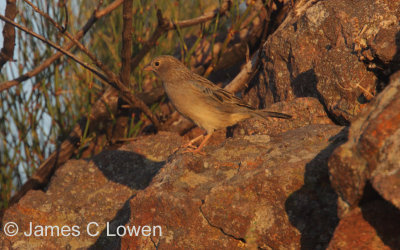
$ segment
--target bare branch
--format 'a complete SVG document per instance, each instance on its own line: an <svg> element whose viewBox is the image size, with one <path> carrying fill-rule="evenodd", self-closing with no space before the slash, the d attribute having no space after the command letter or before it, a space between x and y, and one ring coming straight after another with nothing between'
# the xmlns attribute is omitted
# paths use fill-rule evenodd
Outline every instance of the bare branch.
<svg viewBox="0 0 400 250"><path fill-rule="evenodd" d="M42 11L32 3L30 1L26 0L23 1L28 4L30 6L38 13L48 20L62 33L64 33L67 29L67 27L62 27L52 18L46 13L45 13ZM66 15L66 20L68 19L68 15ZM67 8L65 8L65 12L66 10L67 12ZM65 7L65 3L64 6Z"/></svg>
<svg viewBox="0 0 400 250"><path fill-rule="evenodd" d="M254 56L250 59L252 60L247 60L246 64L243 66L241 70L231 82L227 85L226 85L224 89L232 93L236 93L240 91L244 88L247 87L248 82L253 78L258 69L259 59L259 50L258 50L252 55Z"/></svg>
<svg viewBox="0 0 400 250"><path fill-rule="evenodd" d="M127 86L129 85L130 81L131 65L130 67L131 62L132 46L132 18L133 12L132 10L133 0L124 0L123 7L123 17L122 48L121 53L122 65L120 75L121 81Z"/></svg>
<svg viewBox="0 0 400 250"><path fill-rule="evenodd" d="M3 43L3 47L0 52L0 70L4 65L7 61L12 60L14 52L15 42L15 30L13 26L7 23L4 27L3 32L3 36L4 40ZM12 20L14 19L17 13L16 5L16 1L14 0L8 0L7 3L5 12L5 16Z"/></svg>
<svg viewBox="0 0 400 250"><path fill-rule="evenodd" d="M228 46L231 41L234 37L235 33L239 31L241 26L245 20L247 16L252 10L255 4L256 4L255 1L250 1L245 11L239 19L233 24L228 33L223 43L222 44L221 48L216 56L212 59L211 63L206 70L204 74L204 77L208 77L215 68L219 61L222 55L222 53Z"/></svg>
<svg viewBox="0 0 400 250"><path fill-rule="evenodd" d="M78 41L71 36L66 32L64 33L69 37L70 37L77 46L90 57L90 59L107 75L105 76L96 69L87 63L84 62L68 51L59 46L40 35L23 27L0 14L0 18L4 21L13 25L19 29L37 38L66 55L85 68L93 72L97 76L104 81L109 84L113 87L120 91L121 94L125 101L126 101L133 106L138 108L144 112L149 118L157 129L161 129L161 126L158 120L155 116L143 101L139 99L133 94L130 91L118 78L114 73L110 70L99 60L85 47Z"/></svg>
<svg viewBox="0 0 400 250"><path fill-rule="evenodd" d="M24 0L24 2L25 2L29 5L38 13L44 17L52 23L59 31L64 32L66 29L66 27L62 27L53 19L46 13L45 13L39 9L39 8L34 5L29 1L28 0Z"/></svg>
<svg viewBox="0 0 400 250"><path fill-rule="evenodd" d="M34 69L28 72L13 80L4 82L5 83L0 84L0 92L10 88L17 85L22 82L35 76L48 67L56 60L61 57L64 53L58 52L47 59L40 65ZM81 39L86 33L94 24L97 20L110 13L121 4L122 4L123 0L117 0L112 3L108 6L102 10L95 10L92 15L83 27L75 36L77 40ZM74 42L70 42L62 48L66 50L70 50L74 46Z"/></svg>
<svg viewBox="0 0 400 250"><path fill-rule="evenodd" d="M66 2L66 0L63 0L62 6L64 7L65 15L64 25L63 30L64 28L63 32L67 30L68 30L69 16L68 10Z"/></svg>
<svg viewBox="0 0 400 250"><path fill-rule="evenodd" d="M110 71L98 60L82 45L74 38L66 32L65 33L73 42L76 45L92 59L99 68L101 68L108 78L108 79L94 68L88 64L83 62L70 53L66 50L37 35L36 37L40 39L73 59L84 67L90 70L103 80L119 90L126 101L133 106L137 107L144 112L158 129L161 127L157 119L143 102L132 94L119 80L114 73ZM132 59L131 69L135 68L163 33L177 27L187 27L201 23L210 20L218 15L224 15L231 5L231 0L225 0L222 4L220 9L216 9L215 11L207 13L199 17L174 23L163 18L160 9L157 14L158 20L158 25L155 31L147 43L143 46L142 50ZM17 84L33 76L29 74L34 72L29 72L13 81L7 82L0 85L0 91L1 91ZM123 1L116 1L108 7L110 11L117 7ZM55 59L53 60L46 60L47 64L43 65L42 70L50 65ZM40 72L36 70L35 75ZM0 17L2 20L8 21L5 19ZM24 31L30 33L27 29ZM93 17L97 17L95 13ZM68 48L69 50L72 46Z"/></svg>
<svg viewBox="0 0 400 250"><path fill-rule="evenodd" d="M33 175L27 180L19 191L10 199L9 204L10 206L20 200L29 190L42 188L46 186L52 175L58 167L66 162L73 154L78 147L82 137L87 120L89 119L91 124L89 130L93 130L97 129L96 127L109 117L110 111L115 114L118 104L118 100L116 90L110 87L109 87L99 99L94 103L90 113L87 117L82 118L74 127L67 138L59 145L58 145L56 150L38 167Z"/></svg>
<svg viewBox="0 0 400 250"><path fill-rule="evenodd" d="M83 117L78 124L75 125L69 135L45 161L39 166L35 172L15 195L9 200L9 206L10 206L18 202L29 190L42 188L48 184L50 178L57 168L69 160L74 153L79 148L79 144L81 140L87 120L88 118L90 121L89 131L98 131L98 126L102 126L109 117L110 113L115 114L118 106L117 90L109 86L99 99L94 103L90 113L87 117ZM151 91L139 93L141 99L145 101L146 105L150 105L164 96L164 92L162 86Z"/></svg>
<svg viewBox="0 0 400 250"><path fill-rule="evenodd" d="M172 29L189 27L195 25L209 21L216 17L217 15L222 16L228 11L232 3L232 0L224 0L221 5L221 7L211 12L206 13L196 18L180 21L175 23L162 17L162 14L160 10L157 11L158 24L156 29L150 37L148 41L144 43L142 49L133 57L131 67L132 70L136 68L139 64L139 63L150 50L156 43L156 42L162 34Z"/></svg>
<svg viewBox="0 0 400 250"><path fill-rule="evenodd" d="M213 19L218 15L222 16L223 15L228 11L231 5L232 1L226 0L221 4L221 8L215 10L211 12L206 13L201 16L191 19L179 21L175 23L169 21L168 26L168 30L176 29L176 27L183 28L192 26L203 23L209 21Z"/></svg>
<svg viewBox="0 0 400 250"><path fill-rule="evenodd" d="M94 17L97 19L99 19L104 16L110 13L111 12L123 3L123 0L117 0L112 3L108 5L108 6L101 10L96 10L94 14Z"/></svg>
<svg viewBox="0 0 400 250"><path fill-rule="evenodd" d="M138 66L140 62L155 44L156 42L161 36L164 32L165 28L161 28L163 27L164 20L161 16L159 19L158 25L156 29L153 33L150 38L147 42L143 44L143 46L139 52L132 59L131 66L131 70L133 70ZM157 16L161 15L161 11L159 9L157 13L158 14Z"/></svg>
<svg viewBox="0 0 400 250"><path fill-rule="evenodd" d="M32 36L37 38L45 43L61 52L69 57L78 63L82 66L96 74L96 75L102 79L102 80L107 81L108 79L96 69L90 65L82 61L77 57L70 52L64 49L60 46L47 39L40 35L18 24L6 17L2 15L0 15L0 19L6 22L31 35Z"/></svg>

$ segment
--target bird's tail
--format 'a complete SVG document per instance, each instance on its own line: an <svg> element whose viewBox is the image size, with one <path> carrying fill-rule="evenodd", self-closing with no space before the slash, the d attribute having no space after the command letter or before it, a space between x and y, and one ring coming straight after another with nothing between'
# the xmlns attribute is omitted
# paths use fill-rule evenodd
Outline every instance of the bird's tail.
<svg viewBox="0 0 400 250"><path fill-rule="evenodd" d="M277 112L262 110L254 110L253 114L259 117L264 118L264 119L268 117L272 117L284 119L290 119L293 117L290 115L286 114Z"/></svg>

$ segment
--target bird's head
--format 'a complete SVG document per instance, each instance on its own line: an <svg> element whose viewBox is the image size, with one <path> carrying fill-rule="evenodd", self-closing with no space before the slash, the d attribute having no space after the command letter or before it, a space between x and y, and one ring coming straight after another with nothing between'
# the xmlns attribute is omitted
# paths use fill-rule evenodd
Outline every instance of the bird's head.
<svg viewBox="0 0 400 250"><path fill-rule="evenodd" d="M161 78L161 80L165 81L180 75L186 71L189 71L184 64L172 56L163 55L161 56L155 57L149 64L144 67L145 72L146 71L153 71L157 76Z"/></svg>

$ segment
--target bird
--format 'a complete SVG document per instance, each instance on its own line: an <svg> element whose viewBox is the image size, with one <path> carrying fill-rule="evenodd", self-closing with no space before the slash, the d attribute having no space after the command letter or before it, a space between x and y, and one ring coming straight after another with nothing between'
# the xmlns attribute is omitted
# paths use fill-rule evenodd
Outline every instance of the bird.
<svg viewBox="0 0 400 250"><path fill-rule="evenodd" d="M165 91L170 101L178 112L198 126L206 131L206 136L202 135L192 140L186 146L188 152L199 153L206 144L215 130L224 128L234 125L243 120L253 117L258 117L264 119L267 117L273 117L291 120L292 116L287 114L264 110L257 110L244 102L233 94L216 85L207 79L193 72L189 69L180 61L173 56L165 55L154 57L149 64L144 67L144 71L151 71L155 73L157 77L161 79ZM196 149L192 144L204 138Z"/></svg>

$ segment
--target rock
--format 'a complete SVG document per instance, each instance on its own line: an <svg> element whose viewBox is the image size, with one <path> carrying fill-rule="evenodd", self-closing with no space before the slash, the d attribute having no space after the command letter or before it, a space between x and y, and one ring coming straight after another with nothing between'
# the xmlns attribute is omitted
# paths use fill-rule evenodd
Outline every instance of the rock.
<svg viewBox="0 0 400 250"><path fill-rule="evenodd" d="M246 98L250 100L254 106L264 106L279 101L292 100L298 97L316 97L338 124L347 125L356 117L365 106L376 94L376 90L381 85L380 81L385 81L385 75L390 74L386 69L397 67L399 58L400 1L392 1L369 0L361 1L332 0L324 1L309 1L306 5L296 9L268 39L263 48L262 64L263 68L259 76L259 84L250 90ZM375 65L382 60L382 65ZM258 101L260 96L264 100Z"/></svg>
<svg viewBox="0 0 400 250"><path fill-rule="evenodd" d="M400 249L400 153L400 72L388 78L400 65L399 33L400 2L375 0L355 1L337 0L311 1L297 1L293 11L262 47L261 68L256 78L260 84L251 85L243 98L253 105L294 115L292 120L280 120L273 118L266 120L252 119L239 123L231 130L216 130L205 149L205 156L186 153L179 148L186 139L175 133L161 132L156 135L142 136L118 149L105 151L89 160L71 160L56 170L46 190L31 190L16 204L6 210L1 222L0 249L82 248L97 249L194 249L200 247L206 249L356 249ZM31 223L35 226L75 227L79 236L25 236ZM15 237L6 236L3 227L9 222L16 222L20 229ZM185 136L190 138L204 132L194 128ZM289 0L274 1L275 7L281 4L289 6ZM99 232L95 236L88 234L88 224L91 233ZM350 128L336 125L351 124Z"/></svg>
<svg viewBox="0 0 400 250"><path fill-rule="evenodd" d="M336 195L330 187L327 169L327 160L333 149L343 141L343 134L333 138L342 128L334 125L310 125L275 136L259 135L233 137L220 144L206 147L207 156L196 156L186 153L175 154L153 179L150 185L130 200L131 215L128 227L143 225L162 226L162 236L142 237L123 236L121 243L122 248L152 248L156 246L161 249L182 248L195 248L199 246L210 249L217 248L278 248L284 246L288 248L299 248L304 245L308 249L327 246L338 220L336 216Z"/></svg>
<svg viewBox="0 0 400 250"><path fill-rule="evenodd" d="M341 144L345 135L339 126L328 124L317 124L307 126L276 135L256 135L238 136L221 141L215 141L206 147L206 156L174 151L182 144L182 137L169 133L141 137L117 150L105 151L88 161L80 160L71 160L57 170L46 191L30 191L17 204L6 210L2 223L13 221L19 225L21 231L12 238L0 233L3 248L105 248L110 249L129 248L169 248L173 247L190 248L201 245L207 248L248 248L259 247L263 248L284 246L295 248L302 246L309 248L326 247L338 222L336 214L336 195L330 187L327 166L327 160L334 148ZM23 232L28 230L30 224L47 226L77 226L79 237L25 237ZM159 226L162 236L125 236L121 238L116 234L125 225L129 227L136 226ZM89 227L92 233L99 233L91 237L86 230L90 222L97 222Z"/></svg>
<svg viewBox="0 0 400 250"><path fill-rule="evenodd" d="M175 134L163 132L157 135L141 137L131 143L116 150L102 152L90 161L80 160L71 160L59 168L52 178L48 188L45 192L38 190L29 191L17 204L6 210L2 222L3 226L8 222L15 222L19 227L19 233L13 237L6 237L1 230L0 235L2 250L7 248L14 249L54 249L100 247L104 249L116 249L119 245L119 237L111 237L106 235L106 223L110 222L111 232L115 225L123 225L128 222L130 214L129 200L137 191L146 187L152 178L163 165L168 156L182 143L182 138ZM59 226L59 233L55 227L52 235L48 230L48 236L38 237L30 236L24 236L24 232L29 232L30 222L35 226ZM72 236L72 229L69 236L61 236L61 229L64 225L71 227L76 226L79 236ZM98 231L99 235L91 236L86 232L88 226L93 235ZM96 224L89 225L90 222L95 222Z"/></svg>
<svg viewBox="0 0 400 250"><path fill-rule="evenodd" d="M357 205L363 194L364 187L368 181L372 184L373 188L377 190L380 195L400 209L400 156L399 152L400 146L400 72L392 76L390 83L386 88L364 111L352 124L349 131L349 138L347 143L336 149L329 161L329 168L331 176L332 185L338 194L341 201L339 201L341 214L345 214L349 209Z"/></svg>
<svg viewBox="0 0 400 250"><path fill-rule="evenodd" d="M329 245L328 249L400 249L400 211L389 203L382 200L375 200L377 201L370 202L354 209L341 219L339 224L336 229L333 237Z"/></svg>
<svg viewBox="0 0 400 250"><path fill-rule="evenodd" d="M269 118L265 120L257 118L249 119L238 123L233 130L233 134L242 135L264 134L273 135L277 135L290 130L313 124L333 124L332 120L327 115L323 107L316 98L308 97L302 97L304 98L299 98L286 102L280 102L270 105L266 110L285 113L293 116L293 119L287 119Z"/></svg>

